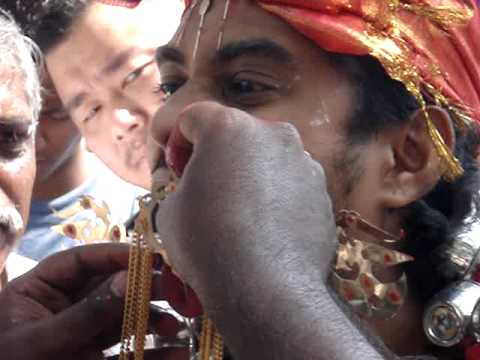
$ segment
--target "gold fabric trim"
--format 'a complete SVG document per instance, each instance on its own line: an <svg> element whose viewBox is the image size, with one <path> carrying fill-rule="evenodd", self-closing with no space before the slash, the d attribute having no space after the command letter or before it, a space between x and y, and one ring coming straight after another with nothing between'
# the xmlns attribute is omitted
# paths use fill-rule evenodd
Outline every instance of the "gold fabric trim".
<svg viewBox="0 0 480 360"><path fill-rule="evenodd" d="M467 25L474 15L473 9L450 0L437 1L435 6L426 1L398 0L363 0L360 5L352 0L347 3L338 3L338 10L357 9L358 15L364 22L361 26L359 22L351 23L352 28L345 40L352 45L351 54L362 53L362 47L380 62L389 76L393 79L402 83L418 102L425 116L426 126L441 162L441 168L444 179L448 181L453 181L464 173L460 163L446 144L440 133L432 121L427 110L427 103L431 102L449 110L457 127L462 130L473 123L472 112L462 104L459 104L443 95L441 89L437 89L433 84L432 79L448 79L448 74L443 73L438 67L432 64L426 74L421 72L419 67L415 63L417 59L416 38L414 31L422 29L410 26L412 21L416 21L420 24L427 26L440 36L448 36L453 27ZM259 4L264 9L285 19L292 24L316 33L323 37L329 35L333 38L344 35L334 33L328 34L324 25L305 17L297 16L295 9L271 4ZM412 14L417 15L417 19L412 19Z"/></svg>

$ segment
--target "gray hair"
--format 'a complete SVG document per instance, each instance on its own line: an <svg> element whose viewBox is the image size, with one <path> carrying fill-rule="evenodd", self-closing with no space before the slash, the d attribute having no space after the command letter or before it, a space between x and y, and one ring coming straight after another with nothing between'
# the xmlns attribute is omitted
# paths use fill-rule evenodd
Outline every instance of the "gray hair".
<svg viewBox="0 0 480 360"><path fill-rule="evenodd" d="M41 95L40 91L41 87L39 77L39 70L42 65L42 58L37 46L30 39L23 35L20 29L14 21L11 16L0 9L0 65L6 65L13 66L21 72L24 78L27 96L32 112L33 120L37 122L41 108Z"/></svg>

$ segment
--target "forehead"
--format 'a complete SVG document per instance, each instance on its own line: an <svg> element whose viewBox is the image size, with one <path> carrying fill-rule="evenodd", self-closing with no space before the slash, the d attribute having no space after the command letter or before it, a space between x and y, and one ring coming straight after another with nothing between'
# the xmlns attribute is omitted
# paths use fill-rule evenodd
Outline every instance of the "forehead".
<svg viewBox="0 0 480 360"><path fill-rule="evenodd" d="M22 73L17 68L7 65L0 64L0 117L4 119L14 118L31 119L32 115L32 110L28 102L28 98L25 86L25 79Z"/></svg>
<svg viewBox="0 0 480 360"><path fill-rule="evenodd" d="M61 99L60 99L57 91L48 73L46 73L42 80L42 110L51 108L52 107L56 107L60 108L62 105Z"/></svg>
<svg viewBox="0 0 480 360"><path fill-rule="evenodd" d="M89 6L87 10L74 24L67 38L47 54L46 59L47 66L50 71L59 95L64 103L69 103L75 97L82 93L87 93L91 96L96 96L95 91L103 91L113 87L117 88L121 82L120 77L152 60L156 48L170 39L180 18L181 7L179 2L177 7L167 7L161 5L172 1L143 0L139 6L133 10L94 2Z"/></svg>
<svg viewBox="0 0 480 360"><path fill-rule="evenodd" d="M130 9L93 2L85 13L76 21L67 38L51 51L52 56L56 54L61 58L69 60L55 65L63 67L63 72L71 76L83 77L90 75L97 75L112 59L121 55L126 58L143 53L152 55L155 48L169 40L169 35L173 33L175 24L172 24L172 15L175 15L175 11L161 5L164 1L155 1L156 5L150 1L146 1L150 11L146 12L145 4L135 9ZM171 27L170 32L162 24L162 19L169 15Z"/></svg>
<svg viewBox="0 0 480 360"><path fill-rule="evenodd" d="M282 20L262 9L255 1L245 0L229 1L230 5L227 12L226 1L210 1L211 5L203 20L203 25L200 31L201 17L200 13L203 1L199 0L196 7L192 7L186 11L184 19L185 28L182 37L181 48L192 51L199 33L200 33L199 51L202 59L209 58L219 46L219 40L223 39L223 45L227 43L253 39L268 39L292 51L293 56L299 55L298 51L303 47L308 47L312 51L319 53L318 47L294 30ZM171 41L170 45L176 46L181 32L179 31L176 38ZM223 21L225 14L227 14L225 22ZM306 58L304 53L301 58Z"/></svg>

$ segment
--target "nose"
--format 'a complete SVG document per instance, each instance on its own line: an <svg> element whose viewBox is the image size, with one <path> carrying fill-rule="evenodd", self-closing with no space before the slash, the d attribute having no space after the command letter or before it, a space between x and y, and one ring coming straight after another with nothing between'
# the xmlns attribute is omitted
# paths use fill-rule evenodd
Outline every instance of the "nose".
<svg viewBox="0 0 480 360"><path fill-rule="evenodd" d="M115 125L116 135L115 133L117 139L120 140L132 133L140 130L145 127L145 120L142 114L126 108L114 108L113 111L113 121Z"/></svg>
<svg viewBox="0 0 480 360"><path fill-rule="evenodd" d="M180 114L190 105L197 102L203 101L214 100L203 91L199 87L195 87L186 85L185 87L179 90L162 106L158 109L153 119L150 130L151 139L163 149L165 149L170 135Z"/></svg>

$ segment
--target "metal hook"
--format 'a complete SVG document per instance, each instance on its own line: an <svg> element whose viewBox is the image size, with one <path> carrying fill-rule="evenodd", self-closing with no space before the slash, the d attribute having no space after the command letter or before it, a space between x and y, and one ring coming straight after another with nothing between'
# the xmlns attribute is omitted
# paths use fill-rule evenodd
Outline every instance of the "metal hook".
<svg viewBox="0 0 480 360"><path fill-rule="evenodd" d="M194 62L195 61L198 50L199 43L203 29L205 18L205 16L209 9L211 4L211 0L203 0L200 6L199 10L200 20L196 36L196 40L195 43L192 57Z"/></svg>
<svg viewBox="0 0 480 360"><path fill-rule="evenodd" d="M229 13L230 5L230 0L226 0L225 5L224 11L222 19L221 29L218 37L217 46L217 51L220 50L221 46L222 46L224 33L226 24L226 21Z"/></svg>

